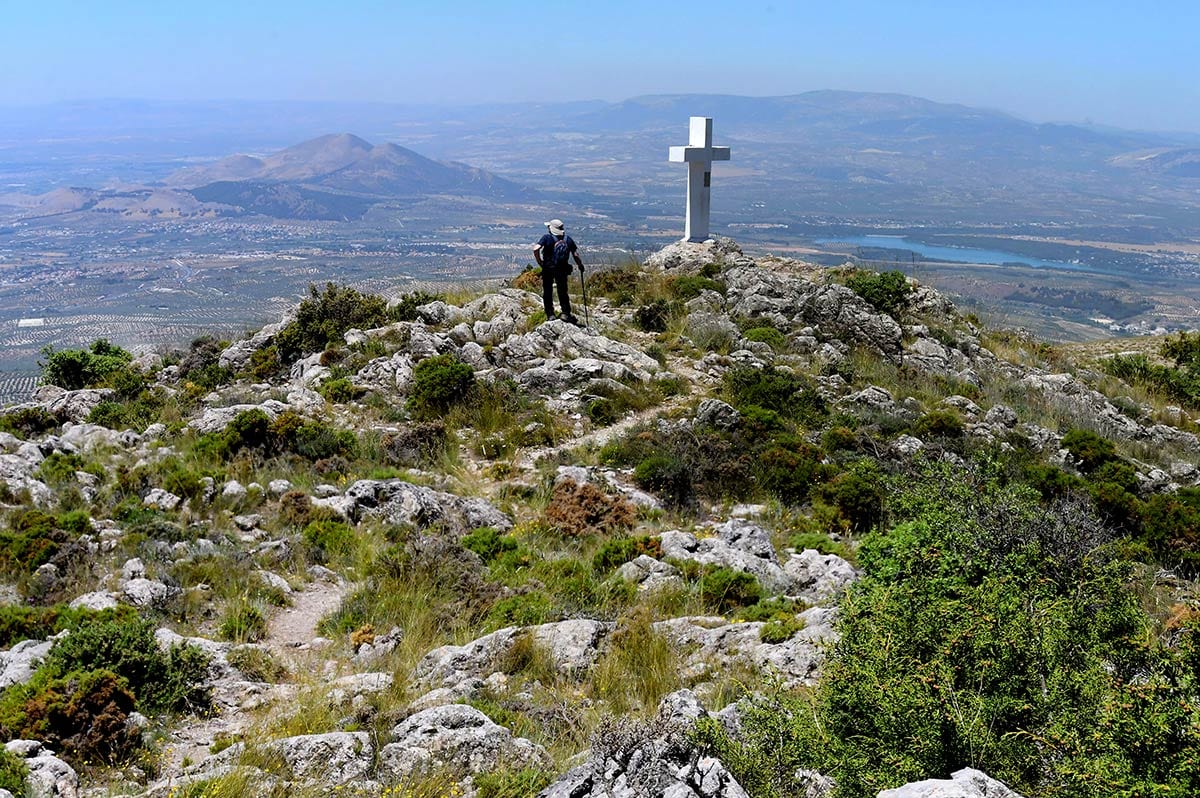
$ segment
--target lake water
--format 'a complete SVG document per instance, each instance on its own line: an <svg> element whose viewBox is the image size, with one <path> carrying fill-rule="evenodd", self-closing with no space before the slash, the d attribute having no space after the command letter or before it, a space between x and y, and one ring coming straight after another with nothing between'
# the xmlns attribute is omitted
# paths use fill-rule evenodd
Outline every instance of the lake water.
<svg viewBox="0 0 1200 798"><path fill-rule="evenodd" d="M847 244L855 246L909 250L927 258L952 262L986 264L1022 263L1034 268L1061 269L1076 271L1093 271L1094 269L1081 264L1040 259L1015 253L986 249L931 245L911 240L903 236L865 235L856 237L834 238L817 240L819 244Z"/></svg>

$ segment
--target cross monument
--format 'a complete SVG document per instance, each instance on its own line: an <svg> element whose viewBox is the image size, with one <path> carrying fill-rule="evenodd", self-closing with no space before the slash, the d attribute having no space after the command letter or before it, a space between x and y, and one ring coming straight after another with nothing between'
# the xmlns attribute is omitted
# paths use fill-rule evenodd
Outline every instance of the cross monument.
<svg viewBox="0 0 1200 798"><path fill-rule="evenodd" d="M713 161L730 160L730 147L713 147L712 118L693 116L690 120L689 144L684 146L671 146L669 152L669 162L688 163L687 202L684 241L701 242L709 238L711 167Z"/></svg>

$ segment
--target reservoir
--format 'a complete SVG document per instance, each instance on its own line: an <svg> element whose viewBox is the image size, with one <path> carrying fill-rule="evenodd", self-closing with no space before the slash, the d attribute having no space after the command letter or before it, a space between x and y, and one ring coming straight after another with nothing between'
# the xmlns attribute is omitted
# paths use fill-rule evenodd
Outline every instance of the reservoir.
<svg viewBox="0 0 1200 798"><path fill-rule="evenodd" d="M1008 263L1022 263L1034 268L1057 269L1076 271L1097 271L1083 264L1046 260L1015 253L986 249L932 245L914 241L902 236L874 235L852 237L819 239L818 244L836 244L911 251L922 257L942 261L996 265Z"/></svg>

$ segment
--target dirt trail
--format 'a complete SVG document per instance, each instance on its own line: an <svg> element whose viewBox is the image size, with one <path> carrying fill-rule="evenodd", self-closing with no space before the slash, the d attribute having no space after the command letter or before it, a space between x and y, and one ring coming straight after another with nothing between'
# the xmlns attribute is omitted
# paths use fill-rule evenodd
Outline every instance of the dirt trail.
<svg viewBox="0 0 1200 798"><path fill-rule="evenodd" d="M282 608L269 619L267 636L262 642L277 656L287 656L299 646L311 642L317 635L317 626L322 618L337 608L347 591L347 585L318 580L309 583L301 590L294 593L290 605Z"/></svg>

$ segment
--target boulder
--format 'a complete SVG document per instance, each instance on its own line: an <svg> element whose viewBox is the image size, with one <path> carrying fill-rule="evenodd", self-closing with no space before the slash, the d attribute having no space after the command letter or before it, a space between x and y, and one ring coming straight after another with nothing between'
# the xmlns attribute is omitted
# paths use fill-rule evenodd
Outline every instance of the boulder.
<svg viewBox="0 0 1200 798"><path fill-rule="evenodd" d="M741 422L741 414L734 407L725 402L716 399L706 398L699 403L695 416L695 420L698 424L721 429L733 429Z"/></svg>
<svg viewBox="0 0 1200 798"><path fill-rule="evenodd" d="M627 581L637 583L639 591L655 590L665 587L683 586L684 581L678 568L668 563L662 562L648 555L643 554L630 561L625 563L617 569L616 576Z"/></svg>
<svg viewBox="0 0 1200 798"><path fill-rule="evenodd" d="M369 772L373 760L374 748L367 732L331 732L333 733L302 735L274 740L267 746L267 750L281 756L295 779L318 781L331 784L344 784L361 779Z"/></svg>
<svg viewBox="0 0 1200 798"><path fill-rule="evenodd" d="M701 242L679 241L668 245L646 259L645 266L650 270L665 271L696 272L711 264L728 265L753 265L752 260L743 255L741 248L733 239L725 237L714 237Z"/></svg>
<svg viewBox="0 0 1200 798"><path fill-rule="evenodd" d="M80 794L78 775L71 766L56 756L40 742L32 740L11 740L5 744L6 751L22 758L29 772L26 782L28 798L77 798Z"/></svg>
<svg viewBox="0 0 1200 798"><path fill-rule="evenodd" d="M411 716L392 730L392 742L382 748L379 755L378 772L381 778L391 782L401 782L408 777L435 768L453 768L462 776L491 772L503 766L515 769L549 766L550 760L544 749L524 738L514 737L509 730L494 723L478 709L464 705L445 705L424 710Z"/></svg>
<svg viewBox="0 0 1200 798"><path fill-rule="evenodd" d="M775 593L786 593L791 586L791 578L783 569L776 556L767 530L742 519L732 519L714 529L716 537L698 537L694 534L675 531L668 531L660 536L663 557L692 561L705 565L731 568L753 574L766 590Z"/></svg>
<svg viewBox="0 0 1200 798"><path fill-rule="evenodd" d="M477 498L466 498L409 483L399 479L385 480L361 480L351 485L342 496L349 501L349 517L356 521L369 517L378 518L389 524L407 525L422 528L435 524L442 524L460 531L488 526L507 531L513 526L512 520L488 501Z"/></svg>
<svg viewBox="0 0 1200 798"><path fill-rule="evenodd" d="M295 318L290 313L276 323L267 325L251 337L234 342L219 354L218 366L235 372L243 370L248 364L254 352L269 345L277 334Z"/></svg>
<svg viewBox="0 0 1200 798"><path fill-rule="evenodd" d="M981 771L970 768L965 768L951 774L950 779L932 779L910 783L900 787L881 791L876 798L1022 798L1019 794Z"/></svg>
<svg viewBox="0 0 1200 798"><path fill-rule="evenodd" d="M645 798L652 795L661 798L747 798L748 794L717 758L701 755L687 739L687 732L698 719L709 716L693 693L685 690L664 697L656 717L649 721L625 718L604 723L593 737L593 746L586 762L567 772L539 794L539 798Z"/></svg>
<svg viewBox="0 0 1200 798"><path fill-rule="evenodd" d="M789 595L810 604L818 604L827 602L843 593L848 586L858 578L858 573L845 559L833 554L824 554L812 549L806 549L788 558L783 567L792 580Z"/></svg>
<svg viewBox="0 0 1200 798"><path fill-rule="evenodd" d="M443 646L427 653L418 664L414 672L415 681L430 687L450 687L471 678L480 678L496 670L497 663L508 651L521 634L528 634L551 657L558 671L570 674L577 674L590 668L596 661L600 644L611 630L612 624L586 619L574 619L528 627L507 627L460 646Z"/></svg>
<svg viewBox="0 0 1200 798"><path fill-rule="evenodd" d="M26 640L17 643L6 651L0 651L0 690L16 684L23 684L30 680L53 645L53 641Z"/></svg>
<svg viewBox="0 0 1200 798"><path fill-rule="evenodd" d="M777 675L788 689L817 683L824 656L823 646L837 637L833 626L837 609L813 607L797 616L804 626L789 639L777 644L764 643L761 639L762 622L731 623L720 617L681 617L655 623L654 627L684 653L685 675L689 678L701 679L707 674L738 665L746 666Z"/></svg>

